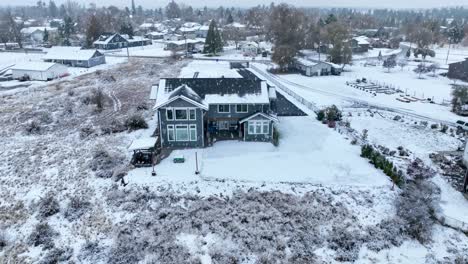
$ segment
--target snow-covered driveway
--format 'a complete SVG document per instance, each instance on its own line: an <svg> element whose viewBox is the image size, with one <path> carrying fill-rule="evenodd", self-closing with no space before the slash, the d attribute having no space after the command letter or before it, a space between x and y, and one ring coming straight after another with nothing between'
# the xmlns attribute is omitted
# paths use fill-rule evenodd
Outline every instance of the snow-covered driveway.
<svg viewBox="0 0 468 264"><path fill-rule="evenodd" d="M226 179L261 182L294 182L329 185L377 186L390 185L388 177L375 169L364 159L360 157L360 148L352 145L339 134L310 117L285 117L280 120L279 128L281 136L279 147L275 147L270 143L262 143L231 141L216 142L213 147L205 149L202 165L202 175L207 178Z"/></svg>

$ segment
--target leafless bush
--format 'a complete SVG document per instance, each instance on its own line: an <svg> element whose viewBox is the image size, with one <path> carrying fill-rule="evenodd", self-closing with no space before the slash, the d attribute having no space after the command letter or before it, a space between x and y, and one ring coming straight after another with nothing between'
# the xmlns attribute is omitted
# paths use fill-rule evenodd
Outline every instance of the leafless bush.
<svg viewBox="0 0 468 264"><path fill-rule="evenodd" d="M72 257L73 253L73 249L68 247L66 248L52 248L39 263L41 264L60 263L64 263L68 261Z"/></svg>
<svg viewBox="0 0 468 264"><path fill-rule="evenodd" d="M95 134L95 129L91 126L85 126L80 129L80 138L83 139L84 139L94 134Z"/></svg>
<svg viewBox="0 0 468 264"><path fill-rule="evenodd" d="M97 263L105 259L105 252L104 248L99 242L95 241L88 241L81 247L80 251L77 256L78 260L82 263Z"/></svg>
<svg viewBox="0 0 468 264"><path fill-rule="evenodd" d="M397 216L403 220L403 231L413 238L416 239L422 243L430 242L432 234L432 230L434 222L433 217L435 209L435 202L440 192L440 190L436 186L425 180L417 180L407 183L400 196L397 200L396 209L397 207Z"/></svg>
<svg viewBox="0 0 468 264"><path fill-rule="evenodd" d="M90 201L85 197L80 195L76 195L72 197L71 197L67 205L65 212L65 216L69 221L73 221L81 217L86 211L90 209L91 205Z"/></svg>
<svg viewBox="0 0 468 264"><path fill-rule="evenodd" d="M124 131L128 129L127 128L125 124L121 121L115 118L115 117L113 118L112 118L105 120L101 126L101 130L102 134L106 135L107 134L119 133Z"/></svg>
<svg viewBox="0 0 468 264"><path fill-rule="evenodd" d="M25 127L25 130L27 134L39 134L41 131L41 127L38 121L34 120L28 122Z"/></svg>
<svg viewBox="0 0 468 264"><path fill-rule="evenodd" d="M96 109L101 112L104 108L105 100L106 100L106 96L102 90L103 89L98 88L93 90L91 95L90 100L91 103L96 105Z"/></svg>
<svg viewBox="0 0 468 264"><path fill-rule="evenodd" d="M134 114L127 118L125 122L125 126L126 126L128 130L132 131L133 130L144 129L148 128L148 125L144 119L141 115Z"/></svg>
<svg viewBox="0 0 468 264"><path fill-rule="evenodd" d="M51 192L50 192L45 195L45 196L41 198L38 204L38 213L41 218L45 218L53 215L59 212L60 210L60 206L58 200L55 198L56 194Z"/></svg>
<svg viewBox="0 0 468 264"><path fill-rule="evenodd" d="M29 244L33 245L34 246L43 246L44 249L50 249L54 247L54 238L57 234L50 226L48 223L44 222L40 222L35 226L33 231L32 232L29 237Z"/></svg>
<svg viewBox="0 0 468 264"><path fill-rule="evenodd" d="M5 231L0 231L0 253L7 245L7 241L6 236L4 232Z"/></svg>
<svg viewBox="0 0 468 264"><path fill-rule="evenodd" d="M117 153L111 152L101 147L99 147L93 151L93 157L89 165L92 170L95 171L97 177L104 178L110 178L113 176L114 170L117 166L119 166L124 162L124 158L121 154Z"/></svg>

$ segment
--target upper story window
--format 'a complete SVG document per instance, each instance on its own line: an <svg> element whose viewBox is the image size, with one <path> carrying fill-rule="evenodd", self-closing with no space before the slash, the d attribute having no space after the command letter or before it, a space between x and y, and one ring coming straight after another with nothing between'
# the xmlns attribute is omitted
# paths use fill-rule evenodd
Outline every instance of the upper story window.
<svg viewBox="0 0 468 264"><path fill-rule="evenodd" d="M236 105L236 112L239 113L247 113L248 111L248 105L246 104L240 104Z"/></svg>
<svg viewBox="0 0 468 264"><path fill-rule="evenodd" d="M166 109L166 119L168 120L172 120L174 119L173 114L173 109Z"/></svg>
<svg viewBox="0 0 468 264"><path fill-rule="evenodd" d="M220 104L222 105L218 105L218 113L230 113L230 105L226 104Z"/></svg>
<svg viewBox="0 0 468 264"><path fill-rule="evenodd" d="M175 109L175 120L186 120L188 119L187 110L188 109Z"/></svg>
<svg viewBox="0 0 468 264"><path fill-rule="evenodd" d="M167 108L166 111L166 119L171 121L176 120L196 120L196 109L194 108Z"/></svg>

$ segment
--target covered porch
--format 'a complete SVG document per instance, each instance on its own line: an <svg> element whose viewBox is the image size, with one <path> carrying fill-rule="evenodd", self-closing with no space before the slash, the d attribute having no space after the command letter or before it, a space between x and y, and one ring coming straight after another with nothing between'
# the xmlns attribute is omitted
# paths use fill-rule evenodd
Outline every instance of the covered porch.
<svg viewBox="0 0 468 264"><path fill-rule="evenodd" d="M210 119L206 120L206 125L205 123L206 132L205 130L206 135L205 139L207 141L205 145L210 146L216 141L227 140L243 140L243 126L241 126L238 119L222 119L216 118L218 119Z"/></svg>

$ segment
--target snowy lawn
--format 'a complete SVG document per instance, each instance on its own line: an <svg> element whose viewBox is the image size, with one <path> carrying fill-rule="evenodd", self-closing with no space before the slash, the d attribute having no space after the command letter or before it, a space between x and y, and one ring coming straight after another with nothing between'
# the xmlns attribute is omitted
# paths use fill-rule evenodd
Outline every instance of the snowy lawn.
<svg viewBox="0 0 468 264"><path fill-rule="evenodd" d="M309 117L287 117L280 120L279 129L281 137L279 147L275 147L270 143L262 143L227 141L215 143L213 147L206 149L203 161L202 176L210 178L219 178L261 182L296 182L329 185L342 185L375 186L390 185L388 178L379 171L375 170L368 162L360 157L360 149L352 145L336 132L315 120Z"/></svg>

